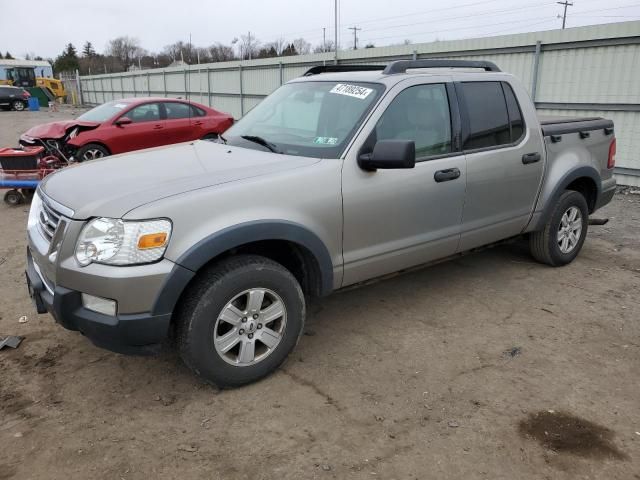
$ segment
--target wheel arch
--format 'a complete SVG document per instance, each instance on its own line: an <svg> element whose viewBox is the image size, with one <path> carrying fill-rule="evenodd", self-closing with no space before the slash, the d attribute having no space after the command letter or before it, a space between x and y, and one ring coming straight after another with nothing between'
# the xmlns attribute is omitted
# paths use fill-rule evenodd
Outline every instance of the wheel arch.
<svg viewBox="0 0 640 480"><path fill-rule="evenodd" d="M528 230L533 231L542 229L552 214L555 204L564 191L571 190L577 191L586 197L589 213L593 213L595 209L601 194L601 179L598 171L593 166L581 166L566 173L560 179L555 187L547 198L542 213L536 222L535 227Z"/></svg>
<svg viewBox="0 0 640 480"><path fill-rule="evenodd" d="M224 229L201 240L178 258L172 271L165 281L156 299L152 312L172 313L181 297L200 272L221 259L229 255L250 253L264 256L281 264L290 271L300 283L305 293L314 296L325 296L333 290L333 266L329 252L320 238L304 226L289 221L270 220L250 222Z"/></svg>

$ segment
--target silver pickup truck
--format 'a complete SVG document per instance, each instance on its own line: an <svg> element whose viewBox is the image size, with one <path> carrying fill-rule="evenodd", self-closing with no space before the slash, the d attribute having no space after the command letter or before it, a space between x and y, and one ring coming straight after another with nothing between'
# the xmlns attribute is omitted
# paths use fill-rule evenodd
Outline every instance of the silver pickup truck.
<svg viewBox="0 0 640 480"><path fill-rule="evenodd" d="M28 223L27 275L29 290L39 313L49 312L63 327L81 332L97 345L122 352L152 352L167 338L173 338L185 363L206 381L225 387L253 382L277 368L296 345L305 321L305 299L407 268L429 263L514 237L527 237L534 258L552 266L562 266L576 258L585 240L590 215L614 196L615 140L612 121L597 118L539 119L532 101L518 81L489 62L420 60L393 62L386 66L318 66L276 90L223 135L218 143L197 141L93 161L52 174L42 182L32 203Z"/></svg>

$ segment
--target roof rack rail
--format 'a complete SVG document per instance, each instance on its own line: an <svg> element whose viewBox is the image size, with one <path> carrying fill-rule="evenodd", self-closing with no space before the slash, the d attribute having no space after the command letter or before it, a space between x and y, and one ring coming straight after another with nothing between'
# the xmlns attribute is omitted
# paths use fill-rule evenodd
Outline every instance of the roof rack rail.
<svg viewBox="0 0 640 480"><path fill-rule="evenodd" d="M407 69L434 68L476 68L483 69L490 72L498 72L502 71L492 62L488 61L447 60L445 59L426 59L424 60L400 60L389 63L383 71L383 74L390 75L390 74L405 73Z"/></svg>
<svg viewBox="0 0 640 480"><path fill-rule="evenodd" d="M314 66L307 70L303 76L309 76L324 73L351 72L356 71L381 71L385 69L386 65L377 65L355 64L344 64L338 65L333 64L329 65L322 65Z"/></svg>

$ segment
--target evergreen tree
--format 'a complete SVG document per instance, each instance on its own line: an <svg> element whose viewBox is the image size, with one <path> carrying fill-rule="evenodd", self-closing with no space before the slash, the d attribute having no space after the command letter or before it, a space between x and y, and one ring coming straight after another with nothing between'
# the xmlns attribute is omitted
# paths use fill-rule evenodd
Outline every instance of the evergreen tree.
<svg viewBox="0 0 640 480"><path fill-rule="evenodd" d="M58 72L64 72L73 71L79 68L79 62L76 49L70 42L65 48L62 53L62 54L57 57L54 63L54 69Z"/></svg>
<svg viewBox="0 0 640 480"><path fill-rule="evenodd" d="M90 58L96 56L96 52L91 42L89 41L88 41L84 44L82 52L82 56L86 58Z"/></svg>
<svg viewBox="0 0 640 480"><path fill-rule="evenodd" d="M4 58L7 59L14 59L14 57L8 52L10 51L6 51Z"/></svg>

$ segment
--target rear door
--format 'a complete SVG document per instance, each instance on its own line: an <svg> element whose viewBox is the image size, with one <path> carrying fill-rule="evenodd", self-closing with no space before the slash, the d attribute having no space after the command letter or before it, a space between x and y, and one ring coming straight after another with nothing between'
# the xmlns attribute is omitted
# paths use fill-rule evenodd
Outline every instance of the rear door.
<svg viewBox="0 0 640 480"><path fill-rule="evenodd" d="M165 144L163 136L164 124L161 114L160 104L155 102L153 103L147 103L133 107L118 118L127 117L133 122L125 125L116 125L115 122L110 126L108 134L110 138L109 146L113 154L121 153L131 151L159 146Z"/></svg>
<svg viewBox="0 0 640 480"><path fill-rule="evenodd" d="M166 113L165 130L166 143L178 143L193 140L199 138L197 135L198 126L192 126L191 124L194 114L190 105L186 103L178 102L162 102Z"/></svg>
<svg viewBox="0 0 640 480"><path fill-rule="evenodd" d="M432 77L431 83L426 83L425 78L415 78L395 85L375 112L360 136L366 140L350 150L343 167L343 200L344 222L343 240L344 272L343 286L455 254L459 242L460 224L465 197L465 158L458 146L459 117L453 84L448 76ZM411 169L364 171L357 165L358 154L370 151L375 142L384 139L414 140L416 147L416 166Z"/></svg>
<svg viewBox="0 0 640 480"><path fill-rule="evenodd" d="M456 82L456 89L461 106L463 146L467 162L467 181L466 200L462 220L460 250L466 250L516 235L522 232L528 222L538 194L543 172L544 147L537 123L530 125L524 122L524 118L536 118L532 102L519 103L513 88L517 88L519 98L528 98L526 92L518 85L512 85L507 81L487 81L479 73L478 80Z"/></svg>

